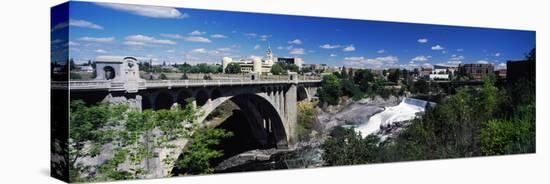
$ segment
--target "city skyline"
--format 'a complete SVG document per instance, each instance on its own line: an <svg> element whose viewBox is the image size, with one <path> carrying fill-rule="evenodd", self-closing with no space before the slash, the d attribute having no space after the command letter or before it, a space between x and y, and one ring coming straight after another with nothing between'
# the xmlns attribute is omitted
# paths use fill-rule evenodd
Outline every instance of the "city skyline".
<svg viewBox="0 0 550 184"><path fill-rule="evenodd" d="M455 65L462 63L493 63L497 68L505 66L507 60L522 59L526 53L535 47L535 32L528 31L448 26L327 18L234 12L121 4L71 2L69 22L60 22L52 21L53 32L69 28L76 31L69 31L69 40L64 40L52 35L52 48L61 43L69 49L69 57L80 63L95 59L98 55L123 55L134 56L143 60L151 60L155 63L220 63L222 58L227 56L236 59L264 56L266 48L270 46L276 57L302 57L305 64L327 64L331 66L338 66L372 68L411 68L426 65L442 64ZM55 61L55 53L51 55Z"/></svg>

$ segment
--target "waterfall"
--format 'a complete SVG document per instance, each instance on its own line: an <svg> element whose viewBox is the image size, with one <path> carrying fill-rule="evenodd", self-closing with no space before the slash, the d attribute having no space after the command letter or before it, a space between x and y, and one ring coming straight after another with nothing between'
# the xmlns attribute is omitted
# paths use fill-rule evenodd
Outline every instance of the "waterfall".
<svg viewBox="0 0 550 184"><path fill-rule="evenodd" d="M426 101L417 99L409 98L405 98L396 106L388 107L383 111L374 115L367 120L367 122L361 123L356 129L356 131L360 132L364 138L365 137L380 130L380 126L386 126L391 125L396 122L400 122L414 119L416 117L416 113L424 111L427 104L434 105L434 104Z"/></svg>

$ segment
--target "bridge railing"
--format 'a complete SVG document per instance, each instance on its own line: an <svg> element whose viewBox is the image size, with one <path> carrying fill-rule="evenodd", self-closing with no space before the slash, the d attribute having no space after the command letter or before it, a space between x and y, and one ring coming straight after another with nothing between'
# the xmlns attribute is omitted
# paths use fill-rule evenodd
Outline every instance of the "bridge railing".
<svg viewBox="0 0 550 184"><path fill-rule="evenodd" d="M147 81L145 85L146 88L170 87L181 87L204 86L227 86L242 85L265 84L281 84L297 82L300 83L305 83L320 82L320 80L300 80L296 81L286 80L249 80L227 79L225 80L161 80Z"/></svg>
<svg viewBox="0 0 550 184"><path fill-rule="evenodd" d="M188 80L150 80L137 82L140 89L149 88L157 88L186 87L209 86L235 86L246 85L269 84L278 84L301 83L314 83L322 81L318 79L302 79L296 80L298 81L275 79L250 80L246 79L233 79L211 80L190 79ZM100 90L104 89L114 91L120 90L124 90L124 82L118 82L106 80L92 80L88 81L76 81L64 82L52 81L51 84L53 89L66 89L68 85L70 89L75 90Z"/></svg>
<svg viewBox="0 0 550 184"><path fill-rule="evenodd" d="M104 80L93 80L89 81L70 81L70 83L65 81L52 81L51 84L52 88L67 88L67 86L72 89L100 89L111 88L111 82Z"/></svg>

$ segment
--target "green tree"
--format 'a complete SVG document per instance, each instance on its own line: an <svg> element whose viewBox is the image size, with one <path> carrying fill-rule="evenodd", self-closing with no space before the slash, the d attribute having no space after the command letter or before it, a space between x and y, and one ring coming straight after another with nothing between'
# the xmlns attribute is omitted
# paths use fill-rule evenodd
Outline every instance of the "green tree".
<svg viewBox="0 0 550 184"><path fill-rule="evenodd" d="M413 85L413 90L410 91L417 93L421 93L425 94L429 92L429 86L426 80L422 79L418 79Z"/></svg>
<svg viewBox="0 0 550 184"><path fill-rule="evenodd" d="M360 89L364 92L368 92L370 85L368 84L374 81L374 77L372 73L368 70L366 69L362 69L357 71L354 77L354 83L358 85Z"/></svg>
<svg viewBox="0 0 550 184"><path fill-rule="evenodd" d="M226 66L225 73L232 74L242 73L241 72L241 66L237 63L231 63Z"/></svg>
<svg viewBox="0 0 550 184"><path fill-rule="evenodd" d="M508 153L512 150L512 148L516 134L514 123L510 121L502 120L490 120L485 127L481 133L481 138L483 143L482 146L482 151L484 155L500 155Z"/></svg>
<svg viewBox="0 0 550 184"><path fill-rule="evenodd" d="M315 129L316 122L315 119L316 115L314 105L316 105L311 102L298 102L297 108L298 107L297 131L298 138L303 141L307 141L310 137L309 137L311 132Z"/></svg>
<svg viewBox="0 0 550 184"><path fill-rule="evenodd" d="M213 168L210 164L210 159L218 158L223 156L223 152L218 150L211 149L211 146L214 146L220 144L220 139L231 137L233 134L222 129L200 129L190 137L192 141L188 148L184 152L182 158L176 162L176 166L181 170L183 175L192 174L208 174L213 172Z"/></svg>
<svg viewBox="0 0 550 184"><path fill-rule="evenodd" d="M198 68L198 72L201 73L209 73L211 72L209 68L210 68L208 64L204 63L201 63L194 66Z"/></svg>
<svg viewBox="0 0 550 184"><path fill-rule="evenodd" d="M234 74L241 73L241 65L240 65L237 63L231 63L225 67L225 73Z"/></svg>
<svg viewBox="0 0 550 184"><path fill-rule="evenodd" d="M482 88L479 102L480 104L479 108L479 112L481 112L482 117L486 120L492 117L494 112L497 107L497 91L496 87L495 87L492 79L488 77L487 77L485 78L484 79L484 83Z"/></svg>
<svg viewBox="0 0 550 184"><path fill-rule="evenodd" d="M275 64L273 64L271 68L271 71L270 72L274 75L280 75L284 73L284 70L282 66L280 65L282 64L277 63Z"/></svg>
<svg viewBox="0 0 550 184"><path fill-rule="evenodd" d="M87 105L80 101L71 101L70 132L69 160L71 181L104 181L124 179L143 178L149 171L141 165L142 161L156 157L155 148L173 148L169 141L186 138L190 139L191 150L198 150L197 154L191 156L191 171L212 171L209 165L206 170L197 170L194 166L199 166L213 158L219 157L222 152L210 148L204 149L203 145L215 145L220 139L232 135L222 130L198 130L198 124L196 120L199 114L195 108L190 104L184 107L175 106L168 110L159 110L155 111L149 110L139 111L124 105L111 105L107 104ZM90 172L90 168L77 163L76 159L88 156L94 157L98 155L102 146L109 143L114 146L113 152L114 157L95 167L96 172ZM169 165L176 164L176 160L164 158L163 162ZM125 170L118 169L121 163L128 163L129 168ZM159 134L153 134L153 130L162 132ZM86 145L90 145L91 149L84 149ZM187 122L189 126L184 126L183 122ZM84 176L80 174L88 173Z"/></svg>
<svg viewBox="0 0 550 184"><path fill-rule="evenodd" d="M347 69L344 65L342 68L341 74L341 78L344 79L349 79L351 75L351 70Z"/></svg>
<svg viewBox="0 0 550 184"><path fill-rule="evenodd" d="M344 80L341 80L342 91L342 95L346 96L351 97L355 100L358 100L362 98L363 96L363 94L357 85L354 84L352 80L342 79Z"/></svg>
<svg viewBox="0 0 550 184"><path fill-rule="evenodd" d="M88 156L93 156L95 153L85 150L84 147L89 144L95 147L110 141L110 139L106 131L101 129L101 127L108 126L115 126L117 121L123 118L123 112L127 110L127 106L121 105L113 106L103 103L92 106L87 106L82 100L78 100L70 102L69 130L69 173L71 181L85 181L90 179L82 177L78 174L87 169L87 168L77 163L77 159Z"/></svg>
<svg viewBox="0 0 550 184"><path fill-rule="evenodd" d="M302 67L300 71L301 74L308 73L312 72L312 69L309 67Z"/></svg>
<svg viewBox="0 0 550 184"><path fill-rule="evenodd" d="M388 80L392 82L397 83L399 81L401 72L399 72L401 71L397 69L392 71L390 69L390 72L388 76Z"/></svg>
<svg viewBox="0 0 550 184"><path fill-rule="evenodd" d="M334 105L338 104L339 99L342 95L341 85L340 80L334 75L331 74L323 76L321 83L321 87L318 91L319 98L321 103L326 103L330 105Z"/></svg>
<svg viewBox="0 0 550 184"><path fill-rule="evenodd" d="M297 65L293 64L288 64L290 65L287 65L285 69L292 72L299 72L299 67Z"/></svg>
<svg viewBox="0 0 550 184"><path fill-rule="evenodd" d="M69 68L71 71L76 69L76 65L72 57L70 60L69 58Z"/></svg>
<svg viewBox="0 0 550 184"><path fill-rule="evenodd" d="M191 72L191 70L192 66L185 62L184 64L178 66L179 71L183 73L187 73Z"/></svg>
<svg viewBox="0 0 550 184"><path fill-rule="evenodd" d="M339 128L340 135L333 135L326 140L321 146L321 148L323 151L321 156L324 161L326 165L336 166L341 165L353 165L369 163L373 163L378 161L379 147L377 146L379 139L375 136L368 136L364 138L358 133L357 133L352 129Z"/></svg>
<svg viewBox="0 0 550 184"><path fill-rule="evenodd" d="M159 77L160 80L167 80L168 79L166 75L163 73L161 73Z"/></svg>
<svg viewBox="0 0 550 184"><path fill-rule="evenodd" d="M189 79L187 75L188 74L184 72L180 78L182 80L188 80Z"/></svg>

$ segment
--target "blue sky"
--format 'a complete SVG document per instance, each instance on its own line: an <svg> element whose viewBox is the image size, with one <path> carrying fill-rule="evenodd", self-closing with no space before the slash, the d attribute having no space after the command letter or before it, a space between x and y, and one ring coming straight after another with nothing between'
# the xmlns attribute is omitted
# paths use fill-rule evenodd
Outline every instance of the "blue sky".
<svg viewBox="0 0 550 184"><path fill-rule="evenodd" d="M79 62L91 60L100 55L124 55L133 56L146 60L151 59L158 64L164 61L168 63L199 63L203 62L218 63L226 56L236 59L264 56L267 46L271 47L276 57L300 57L307 63L323 63L333 66L376 68L410 68L424 65L443 64L455 65L461 63L492 63L498 66L509 60L520 59L535 46L535 31L526 31L400 23L358 20L325 18L205 10L163 7L115 4L105 4L82 2L71 2L69 23L54 19L52 23L52 44L65 43L68 47L70 57ZM68 28L68 42L56 32L62 32Z"/></svg>

